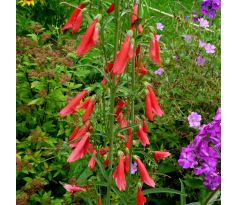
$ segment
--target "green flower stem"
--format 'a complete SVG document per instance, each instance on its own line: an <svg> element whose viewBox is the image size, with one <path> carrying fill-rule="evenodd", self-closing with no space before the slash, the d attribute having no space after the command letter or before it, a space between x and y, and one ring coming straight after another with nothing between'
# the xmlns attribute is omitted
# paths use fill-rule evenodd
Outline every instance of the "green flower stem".
<svg viewBox="0 0 238 205"><path fill-rule="evenodd" d="M113 78L110 84L110 114L108 119L109 123L109 130L110 144L109 161L110 159L109 170L109 180L108 184L107 191L106 205L110 205L111 188L112 180L112 174L113 172L112 167L113 161L113 157L114 147L113 149L114 143L114 137L115 139L114 132L114 109L115 105L114 102L116 89L115 76L113 76ZM120 0L116 0L114 1L115 5L114 15L115 21L115 27L114 54L114 62L115 62L117 50L118 50L119 36L119 4Z"/></svg>

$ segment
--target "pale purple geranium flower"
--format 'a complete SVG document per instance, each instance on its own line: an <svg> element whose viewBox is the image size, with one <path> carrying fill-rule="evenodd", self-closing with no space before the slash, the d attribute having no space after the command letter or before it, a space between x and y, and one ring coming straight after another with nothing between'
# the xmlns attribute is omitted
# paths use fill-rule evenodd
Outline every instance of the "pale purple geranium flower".
<svg viewBox="0 0 238 205"><path fill-rule="evenodd" d="M162 23L158 22L157 25L157 29L162 31L164 29L164 25Z"/></svg>
<svg viewBox="0 0 238 205"><path fill-rule="evenodd" d="M205 48L206 52L207 53L211 54L215 53L215 48L217 48L213 45L209 43L207 44L206 44L204 48Z"/></svg>
<svg viewBox="0 0 238 205"><path fill-rule="evenodd" d="M188 116L187 120L188 119L190 127L193 128L198 128L200 126L201 116L202 115L197 114L199 113L193 112Z"/></svg>
<svg viewBox="0 0 238 205"><path fill-rule="evenodd" d="M156 40L159 41L162 35L156 35Z"/></svg>
<svg viewBox="0 0 238 205"><path fill-rule="evenodd" d="M131 166L131 174L135 174L137 171L137 163L132 163Z"/></svg>
<svg viewBox="0 0 238 205"><path fill-rule="evenodd" d="M154 74L158 75L162 75L164 71L164 69L162 67L157 70L155 72L154 70Z"/></svg>
<svg viewBox="0 0 238 205"><path fill-rule="evenodd" d="M206 45L206 43L204 41L200 40L199 41L199 46L200 48L204 48Z"/></svg>
<svg viewBox="0 0 238 205"><path fill-rule="evenodd" d="M190 42L192 41L192 35L185 35L183 36L185 41Z"/></svg>
<svg viewBox="0 0 238 205"><path fill-rule="evenodd" d="M200 66L203 66L205 62L205 60L202 56L198 56L196 59L196 64Z"/></svg>
<svg viewBox="0 0 238 205"><path fill-rule="evenodd" d="M209 22L203 18L199 18L198 20L200 24L200 27L204 28L208 28L209 26Z"/></svg>

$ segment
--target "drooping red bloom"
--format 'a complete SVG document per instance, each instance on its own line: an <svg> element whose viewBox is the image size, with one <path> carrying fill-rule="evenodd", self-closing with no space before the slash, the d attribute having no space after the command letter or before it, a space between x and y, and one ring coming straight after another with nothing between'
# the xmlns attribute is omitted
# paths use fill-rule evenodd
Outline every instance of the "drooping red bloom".
<svg viewBox="0 0 238 205"><path fill-rule="evenodd" d="M139 33L142 33L143 32L143 28L141 24L139 24L137 29Z"/></svg>
<svg viewBox="0 0 238 205"><path fill-rule="evenodd" d="M86 6L84 5L86 4L82 3L77 6L79 7L77 7L69 18L68 20L62 29L62 33L63 32L68 29L72 29L72 34L74 34L80 29L83 19L83 14L82 9Z"/></svg>
<svg viewBox="0 0 238 205"><path fill-rule="evenodd" d="M90 101L86 110L82 119L83 123L85 123L90 117L94 109L94 108L96 101L95 99L94 99Z"/></svg>
<svg viewBox="0 0 238 205"><path fill-rule="evenodd" d="M133 32L132 31L128 31L126 35L125 41L124 42L120 50L116 56L116 59L112 70L112 74L116 74L121 75L124 71L126 67L127 63L129 59L130 44L131 38L133 34Z"/></svg>
<svg viewBox="0 0 238 205"><path fill-rule="evenodd" d="M112 69L114 65L113 61L111 61L106 65L104 67L104 71L107 73L109 73Z"/></svg>
<svg viewBox="0 0 238 205"><path fill-rule="evenodd" d="M108 7L107 12L108 13L112 13L114 11L115 7L115 3L113 3Z"/></svg>
<svg viewBox="0 0 238 205"><path fill-rule="evenodd" d="M161 66L160 57L160 52L159 43L156 38L156 34L155 33L151 39L150 44L149 55L152 61L154 61L154 63L155 63L159 66Z"/></svg>
<svg viewBox="0 0 238 205"><path fill-rule="evenodd" d="M129 153L126 153L125 162L124 169L125 167L125 173L128 173L130 169L130 158Z"/></svg>
<svg viewBox="0 0 238 205"><path fill-rule="evenodd" d="M153 121L153 117L152 106L151 101L150 94L149 91L146 95L146 103L145 107L146 115L149 121Z"/></svg>
<svg viewBox="0 0 238 205"><path fill-rule="evenodd" d="M129 150L131 147L133 137L132 132L132 128L129 128L127 131L128 138L126 144L126 146Z"/></svg>
<svg viewBox="0 0 238 205"><path fill-rule="evenodd" d="M80 159L88 153L89 141L89 135L86 134L79 142L74 150L73 150L68 159L67 162L71 163L79 159Z"/></svg>
<svg viewBox="0 0 238 205"><path fill-rule="evenodd" d="M99 150L99 154L102 156L106 154L110 149L109 147L104 147L106 148L102 148Z"/></svg>
<svg viewBox="0 0 238 205"><path fill-rule="evenodd" d="M153 156L155 161L157 162L159 159L164 159L171 155L170 152L159 151L155 151Z"/></svg>
<svg viewBox="0 0 238 205"><path fill-rule="evenodd" d="M97 152L95 151L97 150L93 150L93 155L90 159L88 163L88 166L91 171L95 168L96 161L95 161L94 157L95 157Z"/></svg>
<svg viewBox="0 0 238 205"><path fill-rule="evenodd" d="M77 192L86 191L86 189L82 187L77 186L68 184L65 184L64 187L68 192L73 193Z"/></svg>
<svg viewBox="0 0 238 205"><path fill-rule="evenodd" d="M100 195L99 197L98 195L98 205L103 205L101 199Z"/></svg>
<svg viewBox="0 0 238 205"><path fill-rule="evenodd" d="M121 152L119 155L119 161L118 165L113 174L113 179L114 177L117 186L120 191L124 191L126 187L126 183L124 169L124 162L123 155Z"/></svg>
<svg viewBox="0 0 238 205"><path fill-rule="evenodd" d="M148 128L147 124L145 120L143 120L143 131L147 133L148 132Z"/></svg>
<svg viewBox="0 0 238 205"><path fill-rule="evenodd" d="M159 105L158 101L154 92L151 86L149 84L147 87L149 91L150 95L151 103L153 109L152 110L156 115L161 117L164 113L163 112L160 106Z"/></svg>
<svg viewBox="0 0 238 205"><path fill-rule="evenodd" d="M138 187L138 191L137 196L136 205L144 205L146 202L146 197L143 196L142 188L140 187Z"/></svg>
<svg viewBox="0 0 238 205"><path fill-rule="evenodd" d="M69 136L69 140L73 140L78 132L79 132L80 128L78 127L76 127L73 131L71 135Z"/></svg>
<svg viewBox="0 0 238 205"><path fill-rule="evenodd" d="M140 67L140 74L143 76L147 74L147 70L143 64L141 62Z"/></svg>
<svg viewBox="0 0 238 205"><path fill-rule="evenodd" d="M116 107L115 117L117 118L118 116L121 112L123 107L125 107L126 103L123 99L119 99L117 104Z"/></svg>
<svg viewBox="0 0 238 205"><path fill-rule="evenodd" d="M75 110L76 106L80 103L81 99L87 94L88 94L88 90L84 89L86 90L84 90L81 92L69 103L68 104L65 108L62 109L59 114L62 116L66 116L72 114L74 111L75 113Z"/></svg>
<svg viewBox="0 0 238 205"><path fill-rule="evenodd" d="M119 137L123 140L125 141L126 139L124 135L120 133L118 133L118 137Z"/></svg>
<svg viewBox="0 0 238 205"><path fill-rule="evenodd" d="M78 46L76 51L78 55L78 57L80 57L84 55L86 53L92 48L96 45L99 39L99 27L96 26L99 21L99 18L95 18L91 24L86 31L83 37L82 38L80 45Z"/></svg>
<svg viewBox="0 0 238 205"><path fill-rule="evenodd" d="M73 148L76 147L79 142L78 140L76 139L79 139L85 135L88 130L90 126L90 122L86 122L84 126L79 130L75 136L70 139L71 140L77 140L78 141L75 141L71 143L70 143L69 147Z"/></svg>
<svg viewBox="0 0 238 205"><path fill-rule="evenodd" d="M77 110L86 109L91 99L91 96L86 99L86 100L76 107Z"/></svg>
<svg viewBox="0 0 238 205"><path fill-rule="evenodd" d="M137 0L134 5L132 14L131 15L130 25L130 29L132 29L133 31L134 27L134 26L138 18L138 10L139 6Z"/></svg>
<svg viewBox="0 0 238 205"><path fill-rule="evenodd" d="M155 183L153 179L149 176L148 172L145 166L142 162L138 156L137 156L135 157L134 157L136 162L138 166L139 173L141 178L141 181L148 185L148 186L155 187Z"/></svg>
<svg viewBox="0 0 238 205"><path fill-rule="evenodd" d="M120 126L121 130L122 129L128 126L128 123L122 112L121 111L117 118L117 121Z"/></svg>
<svg viewBox="0 0 238 205"><path fill-rule="evenodd" d="M143 147L144 145L144 147L148 144L150 144L146 131L145 133L143 129L141 125L140 127L139 125L137 133L137 137L138 137Z"/></svg>

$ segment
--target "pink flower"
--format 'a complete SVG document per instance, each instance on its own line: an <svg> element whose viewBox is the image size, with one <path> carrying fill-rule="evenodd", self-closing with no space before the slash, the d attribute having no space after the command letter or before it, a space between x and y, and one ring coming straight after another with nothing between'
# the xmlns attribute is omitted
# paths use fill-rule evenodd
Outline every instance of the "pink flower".
<svg viewBox="0 0 238 205"><path fill-rule="evenodd" d="M124 169L124 162L123 153L119 153L119 161L118 165L113 174L113 179L114 177L117 186L120 191L124 191L126 187L126 183Z"/></svg>
<svg viewBox="0 0 238 205"><path fill-rule="evenodd" d="M73 193L77 192L86 191L86 189L78 186L67 184L65 184L64 187L68 192Z"/></svg>
<svg viewBox="0 0 238 205"><path fill-rule="evenodd" d="M93 150L93 154L88 163L88 166L91 171L94 169L96 162L94 158L95 157L97 152L95 151L97 150Z"/></svg>
<svg viewBox="0 0 238 205"><path fill-rule="evenodd" d="M137 196L136 205L144 205L146 202L146 197L143 196L142 188L140 187L138 187L138 191Z"/></svg>
<svg viewBox="0 0 238 205"><path fill-rule="evenodd" d="M142 162L138 156L134 156L134 158L138 166L138 170L141 178L141 181L148 185L148 186L155 187L155 183L153 179L149 176L148 172L145 166Z"/></svg>

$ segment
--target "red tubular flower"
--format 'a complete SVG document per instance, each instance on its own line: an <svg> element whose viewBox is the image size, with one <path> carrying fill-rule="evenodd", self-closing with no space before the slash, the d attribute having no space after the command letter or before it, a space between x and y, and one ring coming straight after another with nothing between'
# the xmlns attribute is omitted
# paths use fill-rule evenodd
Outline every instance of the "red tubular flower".
<svg viewBox="0 0 238 205"><path fill-rule="evenodd" d="M93 171L93 170L95 167L96 162L94 158L95 157L97 152L95 151L97 150L93 150L93 155L90 159L88 163L88 166L91 171Z"/></svg>
<svg viewBox="0 0 238 205"><path fill-rule="evenodd" d="M91 99L91 97L88 97L85 101L76 107L77 110L84 109L86 109Z"/></svg>
<svg viewBox="0 0 238 205"><path fill-rule="evenodd" d="M153 155L155 161L157 162L159 159L164 159L171 155L170 152L159 151L155 151L154 153L154 157Z"/></svg>
<svg viewBox="0 0 238 205"><path fill-rule="evenodd" d="M88 153L89 141L89 135L86 134L79 142L74 150L73 150L68 159L67 162L71 163L79 159L80 159Z"/></svg>
<svg viewBox="0 0 238 205"><path fill-rule="evenodd" d="M120 133L118 133L118 137L119 137L123 140L125 141L126 139L124 135Z"/></svg>
<svg viewBox="0 0 238 205"><path fill-rule="evenodd" d="M148 144L150 144L149 140L147 136L147 133L144 132L142 126L139 126L138 129L137 133L137 137L138 137L143 147L144 145L144 147Z"/></svg>
<svg viewBox="0 0 238 205"><path fill-rule="evenodd" d="M125 162L124 169L125 167L125 173L128 173L130 169L130 158L129 153L126 153Z"/></svg>
<svg viewBox="0 0 238 205"><path fill-rule="evenodd" d="M90 126L90 122L86 122L84 126L79 130L78 131L75 135L71 137L71 135L69 140L74 140L79 139L86 134L86 133ZM71 143L70 145L74 143L76 142ZM77 141L76 144L78 143ZM69 147L71 147L72 149L72 146ZM74 146L75 147L74 145L73 148Z"/></svg>
<svg viewBox="0 0 238 205"><path fill-rule="evenodd" d="M117 121L120 126L121 130L122 129L128 126L128 123L122 112L121 111L117 118Z"/></svg>
<svg viewBox="0 0 238 205"><path fill-rule="evenodd" d="M96 17L86 31L83 37L82 38L80 45L78 46L76 51L78 55L78 57L80 57L84 55L86 53L97 44L99 37L99 28L96 26L99 21L99 18L101 17Z"/></svg>
<svg viewBox="0 0 238 205"><path fill-rule="evenodd" d="M120 99L119 99L117 104L116 107L115 117L117 118L120 113L121 113L122 109L126 104L124 100Z"/></svg>
<svg viewBox="0 0 238 205"><path fill-rule="evenodd" d="M127 131L128 138L127 141L126 146L129 150L131 147L133 137L132 132L132 128L129 128Z"/></svg>
<svg viewBox="0 0 238 205"><path fill-rule="evenodd" d="M143 120L143 131L147 133L148 132L148 128L147 124L145 120Z"/></svg>
<svg viewBox="0 0 238 205"><path fill-rule="evenodd" d="M143 196L142 188L140 187L138 187L138 191L137 196L136 205L144 205L146 202L146 197Z"/></svg>
<svg viewBox="0 0 238 205"><path fill-rule="evenodd" d="M102 205L101 198L102 197L98 196L98 203L97 201L98 205Z"/></svg>
<svg viewBox="0 0 238 205"><path fill-rule="evenodd" d="M138 56L140 54L141 46L140 44L139 44L136 49L136 55Z"/></svg>
<svg viewBox="0 0 238 205"><path fill-rule="evenodd" d="M80 128L78 127L76 127L73 131L71 135L69 136L69 140L73 140L77 133L79 132Z"/></svg>
<svg viewBox="0 0 238 205"><path fill-rule="evenodd" d="M128 59L132 59L134 55L134 41L132 38L131 42L128 54Z"/></svg>
<svg viewBox="0 0 238 205"><path fill-rule="evenodd" d="M149 121L153 121L153 116L152 107L150 95L149 91L146 95L146 106L145 107L146 111L146 115Z"/></svg>
<svg viewBox="0 0 238 205"><path fill-rule="evenodd" d="M126 183L124 169L124 164L123 153L119 153L119 161L118 165L113 174L113 179L114 177L117 186L120 191L124 191L126 187Z"/></svg>
<svg viewBox="0 0 238 205"><path fill-rule="evenodd" d="M131 16L130 25L130 29L132 29L133 31L134 27L134 26L138 18L138 10L139 6L137 1L136 1L133 8L133 12Z"/></svg>
<svg viewBox="0 0 238 205"><path fill-rule="evenodd" d="M107 12L108 13L112 13L114 11L115 7L115 3L113 3L108 7Z"/></svg>
<svg viewBox="0 0 238 205"><path fill-rule="evenodd" d="M119 52L116 56L116 59L112 70L112 74L116 74L121 75L124 71L126 67L127 63L129 59L129 55L130 45L131 38L133 34L133 32L132 31L128 31L124 42Z"/></svg>
<svg viewBox="0 0 238 205"><path fill-rule="evenodd" d="M97 100L93 100L91 101L90 101L86 110L82 119L83 123L85 123L90 117L94 109L94 108L96 101Z"/></svg>
<svg viewBox="0 0 238 205"><path fill-rule="evenodd" d="M80 29L83 19L82 9L86 6L84 5L86 4L82 3L77 6L79 7L77 7L69 18L69 19L66 23L62 29L62 33L63 32L68 29L72 29L72 34L74 34Z"/></svg>
<svg viewBox="0 0 238 205"><path fill-rule="evenodd" d="M139 173L141 178L141 181L148 185L148 186L155 187L155 183L154 181L149 175L145 166L142 162L138 156L136 156L134 157L136 162L138 166Z"/></svg>
<svg viewBox="0 0 238 205"><path fill-rule="evenodd" d="M66 116L73 113L74 111L75 113L75 110L76 106L80 103L81 99L87 94L88 94L88 91L86 90L84 90L78 94L66 107L61 110L59 114L62 116Z"/></svg>
<svg viewBox="0 0 238 205"><path fill-rule="evenodd" d="M99 154L102 156L106 154L110 149L109 147L104 147L106 148L102 148L99 150Z"/></svg>
<svg viewBox="0 0 238 205"><path fill-rule="evenodd" d="M151 103L153 108L152 110L156 115L161 117L163 114L163 112L161 108L160 107L155 94L151 86L148 85L147 87L149 91L150 95Z"/></svg>
<svg viewBox="0 0 238 205"><path fill-rule="evenodd" d="M161 66L160 57L160 52L159 43L156 39L156 34L154 34L150 42L149 57L150 55L151 60L155 62L158 66Z"/></svg>
<svg viewBox="0 0 238 205"><path fill-rule="evenodd" d="M143 28L141 24L139 24L137 29L139 33L142 33L143 32Z"/></svg>
<svg viewBox="0 0 238 205"><path fill-rule="evenodd" d="M73 193L77 192L86 191L86 189L82 187L77 186L68 184L65 184L64 187L68 192Z"/></svg>
<svg viewBox="0 0 238 205"><path fill-rule="evenodd" d="M142 76L146 75L147 74L147 70L141 62L140 67L140 72Z"/></svg>
<svg viewBox="0 0 238 205"><path fill-rule="evenodd" d="M102 87L106 85L107 84L107 80L104 76L101 82Z"/></svg>
<svg viewBox="0 0 238 205"><path fill-rule="evenodd" d="M113 61L111 61L106 65L104 67L104 71L107 73L109 73L112 69L114 65Z"/></svg>

